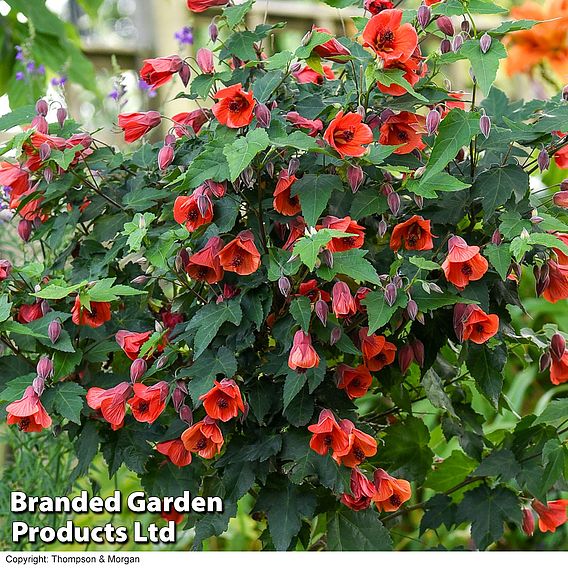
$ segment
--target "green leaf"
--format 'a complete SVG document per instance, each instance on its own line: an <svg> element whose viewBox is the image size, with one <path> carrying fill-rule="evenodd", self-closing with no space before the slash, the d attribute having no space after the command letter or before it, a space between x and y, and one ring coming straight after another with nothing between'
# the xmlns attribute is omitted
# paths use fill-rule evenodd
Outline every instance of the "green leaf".
<svg viewBox="0 0 568 568"><path fill-rule="evenodd" d="M523 229L531 230L531 225L530 220L522 219L520 214L515 211L506 211L500 215L500 223L499 230L506 239L511 239L519 235Z"/></svg>
<svg viewBox="0 0 568 568"><path fill-rule="evenodd" d="M242 4L231 6L225 7L223 10L223 15L226 19L229 28L233 29L243 21L245 17L251 9L253 5L253 0L248 0Z"/></svg>
<svg viewBox="0 0 568 568"><path fill-rule="evenodd" d="M55 300L62 299L68 296L72 293L76 291L88 282L84 281L76 285L66 286L55 285L53 284L48 286L42 290L33 294L35 296L39 298L51 300Z"/></svg>
<svg viewBox="0 0 568 568"><path fill-rule="evenodd" d="M508 449L502 449L493 452L483 459L479 467L475 470L474 475L479 476L486 476L501 477L502 481L507 481L514 478L520 472L521 468L512 451Z"/></svg>
<svg viewBox="0 0 568 568"><path fill-rule="evenodd" d="M500 539L503 534L505 521L510 521L520 525L522 521L521 508L516 494L509 489L501 486L491 489L486 484L465 493L463 500L458 506L456 517L457 523L472 522L471 535L478 549L485 549L494 542Z"/></svg>
<svg viewBox="0 0 568 568"><path fill-rule="evenodd" d="M228 164L223 151L225 143L220 142L216 143L211 143L203 147L203 149L191 163L185 173L173 183L181 181L179 188L182 189L196 188L207 180L213 180L219 182L225 181L230 178L230 173Z"/></svg>
<svg viewBox="0 0 568 568"><path fill-rule="evenodd" d="M367 307L369 329L368 331L369 335L386 325L390 320L398 308L405 307L408 301L408 296L403 292L399 290L395 303L391 307L387 304L382 291L375 291L371 292L360 302Z"/></svg>
<svg viewBox="0 0 568 568"><path fill-rule="evenodd" d="M469 144L473 137L480 132L479 121L480 116L479 113L467 112L461 109L452 109L442 121L427 165L427 169L421 179L422 184L431 179L445 168L449 162L453 160L462 147Z"/></svg>
<svg viewBox="0 0 568 568"><path fill-rule="evenodd" d="M446 392L444 390L443 382L439 375L431 368L422 376L422 382L427 398L435 407L446 410L450 414L455 417L457 417L450 399Z"/></svg>
<svg viewBox="0 0 568 568"><path fill-rule="evenodd" d="M7 295L0 296L0 322L6 321L10 316L11 308L13 304L7 300L9 300Z"/></svg>
<svg viewBox="0 0 568 568"><path fill-rule="evenodd" d="M412 297L416 302L421 312L422 311L426 311L435 310L447 306L453 305L457 303L477 303L476 301L468 300L459 296L446 292L441 293L433 292L427 293L419 284L412 287Z"/></svg>
<svg viewBox="0 0 568 568"><path fill-rule="evenodd" d="M503 345L497 345L493 350L484 345L478 345L470 344L466 360L466 364L480 391L496 408L503 386L503 377L502 373L507 357L507 348Z"/></svg>
<svg viewBox="0 0 568 568"><path fill-rule="evenodd" d="M353 219L360 219L372 215L384 213L388 207L386 197L381 193L375 190L367 189L358 191L354 197L351 205L350 214Z"/></svg>
<svg viewBox="0 0 568 568"><path fill-rule="evenodd" d="M564 399L552 400L535 420L533 425L542 424L549 424L557 426L565 420L568 416L568 398L562 398Z"/></svg>
<svg viewBox="0 0 568 568"><path fill-rule="evenodd" d="M367 78L368 88L375 82L387 87L393 84L403 87L407 92L417 99L424 102L428 102L428 100L422 95L416 92L410 83L404 78L405 72L401 69L380 70L371 66L366 69L371 70Z"/></svg>
<svg viewBox="0 0 568 568"><path fill-rule="evenodd" d="M55 353L53 357L54 367L54 380L56 380L64 378L71 374L81 362L83 355L81 349L74 352L67 352L59 351Z"/></svg>
<svg viewBox="0 0 568 568"><path fill-rule="evenodd" d="M512 256L507 245L499 245L489 244L484 249L484 256L486 256L499 275L504 280L506 280L510 265L512 260Z"/></svg>
<svg viewBox="0 0 568 568"><path fill-rule="evenodd" d="M311 420L314 410L314 400L307 388L302 388L302 390L297 394L284 412L284 416L292 425L297 427L304 426Z"/></svg>
<svg viewBox="0 0 568 568"><path fill-rule="evenodd" d="M311 516L315 510L316 502L316 497L309 489L292 484L283 476L272 475L260 492L255 506L255 510L266 512L270 534L276 550L287 550L292 540L300 531L302 518Z"/></svg>
<svg viewBox="0 0 568 568"><path fill-rule="evenodd" d="M538 20L520 19L521 20L506 21L502 22L498 27L492 29L487 32L491 35L503 35L514 31L529 30L540 22Z"/></svg>
<svg viewBox="0 0 568 568"><path fill-rule="evenodd" d="M548 248L554 248L558 249L565 254L568 255L568 246L561 240L556 236L552 234L544 233L531 233L528 238L528 243L532 245L537 245L544 246Z"/></svg>
<svg viewBox="0 0 568 568"><path fill-rule="evenodd" d="M372 264L364 257L368 251L361 249L350 249L350 250L333 253L333 267L321 266L318 270L318 275L329 281L339 274L347 276L359 282L365 282L380 285L380 280L376 270Z"/></svg>
<svg viewBox="0 0 568 568"><path fill-rule="evenodd" d="M142 290L138 290L132 287L124 285L114 285L115 278L105 278L105 279L98 281L91 287L87 290L86 294L90 301L99 302L111 302L117 300L122 296L133 296L146 294L146 292Z"/></svg>
<svg viewBox="0 0 568 568"><path fill-rule="evenodd" d="M480 198L485 213L488 219L495 213L497 208L506 203L513 193L517 196L517 201L525 195L529 187L529 176L521 167L512 164L504 167L494 167L482 173L476 178L472 191L472 197L476 198Z"/></svg>
<svg viewBox="0 0 568 568"><path fill-rule="evenodd" d="M283 409L285 410L295 397L301 391L307 380L307 376L306 373L300 373L292 372L287 375L286 380L284 384L283 395Z"/></svg>
<svg viewBox="0 0 568 568"><path fill-rule="evenodd" d="M359 511L353 511L345 507L342 507L333 513L328 515L328 534L327 543L329 551L371 551L392 550L392 540L388 531L382 524L376 511L370 509Z"/></svg>
<svg viewBox="0 0 568 568"><path fill-rule="evenodd" d="M410 263L414 265L423 270L429 271L441 269L441 266L437 263L420 256L413 256L408 259Z"/></svg>
<svg viewBox="0 0 568 568"><path fill-rule="evenodd" d="M31 373L13 379L6 383L4 388L0 394L0 401L12 402L20 399L23 395L27 387L31 386L34 379L37 375L37 373Z"/></svg>
<svg viewBox="0 0 568 568"><path fill-rule="evenodd" d="M428 476L424 484L425 486L437 492L442 493L447 491L463 481L472 473L478 463L475 460L458 450L454 450L450 455L440 463L435 465L434 469Z"/></svg>
<svg viewBox="0 0 568 568"><path fill-rule="evenodd" d="M279 70L275 70L267 73L253 82L253 91L255 99L259 102L264 103L268 101L274 91L280 84L283 78L283 72Z"/></svg>
<svg viewBox="0 0 568 568"><path fill-rule="evenodd" d="M351 234L333 229L324 228L312 234L300 238L294 245L293 254L299 256L301 260L310 270L314 269L320 249L326 245L335 237L342 237L351 236Z"/></svg>
<svg viewBox="0 0 568 568"><path fill-rule="evenodd" d="M124 231L120 233L128 237L126 245L127 243L130 252L138 252L151 224L156 218L155 214L148 212L142 214L137 212L132 221L124 224Z"/></svg>
<svg viewBox="0 0 568 568"><path fill-rule="evenodd" d="M269 70L282 69L287 67L293 58L293 54L289 51L282 51L274 54L264 61L265 68Z"/></svg>
<svg viewBox="0 0 568 568"><path fill-rule="evenodd" d="M306 174L292 186L292 193L299 195L303 215L308 226L315 226L318 219L326 207L331 196L334 191L343 191L343 186L339 177L335 175L327 175L329 174L318 175Z"/></svg>
<svg viewBox="0 0 568 568"><path fill-rule="evenodd" d="M310 57L314 48L325 43L333 37L329 33L316 32L312 32L309 42L305 46L301 46L296 50L295 55L298 59L306 59Z"/></svg>
<svg viewBox="0 0 568 568"><path fill-rule="evenodd" d="M311 316L311 304L309 298L305 296L298 296L290 303L290 313L296 322L305 332L309 331Z"/></svg>
<svg viewBox="0 0 568 568"><path fill-rule="evenodd" d="M457 508L450 497L446 495L435 495L426 503L424 508L425 512L422 518L420 526L420 532L421 536L427 529L437 529L441 524L445 525L448 530L455 524L455 517Z"/></svg>
<svg viewBox="0 0 568 568"><path fill-rule="evenodd" d="M493 38L489 49L485 54L481 50L479 40L472 39L465 42L458 51L463 55L469 59L478 85L484 94L488 94L491 87L496 77L499 66L499 60L507 57L507 52L503 44L497 38Z"/></svg>
<svg viewBox="0 0 568 568"><path fill-rule="evenodd" d="M257 154L264 150L271 144L268 135L264 129L258 128L248 132L246 136L239 138L232 144L224 148L223 152L227 160L230 174L230 180L235 181L240 174L248 167Z"/></svg>
<svg viewBox="0 0 568 568"><path fill-rule="evenodd" d="M29 124L37 113L33 104L28 106L23 106L1 116L0 119L0 131L5 131L24 124Z"/></svg>
<svg viewBox="0 0 568 568"><path fill-rule="evenodd" d="M277 147L289 147L301 150L316 152L321 152L322 150L320 146L318 146L314 138L299 130L295 130L290 134L286 136L279 136L271 139L272 144ZM334 175L329 177L335 177Z"/></svg>
<svg viewBox="0 0 568 568"><path fill-rule="evenodd" d="M547 441L543 448L543 459L544 473L540 482L540 487L544 493L549 490L558 480L564 472L565 464L568 459L568 454L566 449L559 439L554 438Z"/></svg>
<svg viewBox="0 0 568 568"><path fill-rule="evenodd" d="M425 198L437 198L438 196L437 192L452 192L461 190L471 186L445 172L443 171L424 181L424 177L417 179L411 179L407 184L407 189L413 193L421 196Z"/></svg>
<svg viewBox="0 0 568 568"><path fill-rule="evenodd" d="M84 397L86 393L85 389L76 383L70 382L58 383L52 388L46 390L42 396L42 400L46 407L52 408L64 418L77 424L81 424L81 418L80 416L84 401Z"/></svg>

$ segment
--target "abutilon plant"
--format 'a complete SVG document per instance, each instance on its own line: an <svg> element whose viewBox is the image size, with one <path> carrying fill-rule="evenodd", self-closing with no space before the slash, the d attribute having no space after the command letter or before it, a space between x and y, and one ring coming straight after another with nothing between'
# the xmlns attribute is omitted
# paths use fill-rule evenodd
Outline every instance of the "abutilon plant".
<svg viewBox="0 0 568 568"><path fill-rule="evenodd" d="M38 262L23 265L13 258L0 260L0 398L9 424L32 436L53 428L70 437L77 451L77 472L85 472L100 449L113 477L122 464L137 474L147 493L163 498L184 492L223 497L225 510L214 518L190 515L179 530L194 528L193 547L225 531L245 494L263 549L379 550L420 545L419 533L437 546L439 530L470 529L472 547L480 549L558 530L565 521L568 399L559 386L568 383L566 332L538 318L538 330L519 329L515 314L529 314L536 295L565 309L568 296L568 181L537 191L543 171L568 165L568 102L560 91L549 100L511 101L493 83L507 44L535 24L531 19L507 22L484 31L472 19L494 4L478 0L456 17L457 2L425 2L416 13L384 0L365 1L366 16L354 18L355 37L336 37L329 29L313 27L296 48L278 53L266 51L285 24L263 24L250 31L244 22L253 2L233 6L224 0L187 0L188 9L200 13L217 6L208 44L197 51L196 65L169 53L145 61L139 76L155 89L178 87L188 110L172 116L146 109L116 116L125 144L114 148L86 133L61 110L50 125L47 98L26 114L13 112L1 124L23 128L1 153L0 183L23 246L45 245ZM534 389L546 392L544 408L506 396L511 370L533 369ZM463 92L441 84L439 71L462 59L472 68L473 82L465 71Z"/></svg>

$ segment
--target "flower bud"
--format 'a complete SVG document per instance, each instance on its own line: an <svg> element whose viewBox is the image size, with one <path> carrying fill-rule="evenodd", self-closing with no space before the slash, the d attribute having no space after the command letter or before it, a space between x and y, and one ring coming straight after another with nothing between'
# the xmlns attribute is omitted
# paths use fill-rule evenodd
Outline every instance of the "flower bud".
<svg viewBox="0 0 568 568"><path fill-rule="evenodd" d="M45 387L45 379L38 376L33 380L32 385L34 391L39 397L43 394Z"/></svg>
<svg viewBox="0 0 568 568"><path fill-rule="evenodd" d="M172 395L172 401L176 412L178 412L184 402L186 394L179 388L175 388Z"/></svg>
<svg viewBox="0 0 568 568"><path fill-rule="evenodd" d="M52 311L48 301L44 299L44 300L41 301L40 306L42 314L45 315Z"/></svg>
<svg viewBox="0 0 568 568"><path fill-rule="evenodd" d="M391 282L386 287L384 292L384 296L386 303L390 306L391 306L395 303L397 296L397 288L395 284Z"/></svg>
<svg viewBox="0 0 568 568"><path fill-rule="evenodd" d="M288 173L291 177L293 175L298 171L300 163L298 159L297 158L293 158L289 161L288 168Z"/></svg>
<svg viewBox="0 0 568 568"><path fill-rule="evenodd" d="M414 358L412 347L408 343L399 349L397 353L398 361L401 372L404 376L412 363Z"/></svg>
<svg viewBox="0 0 568 568"><path fill-rule="evenodd" d="M550 164L550 158L548 153L546 149L542 148L537 158L537 163L539 168L541 172L548 169Z"/></svg>
<svg viewBox="0 0 568 568"><path fill-rule="evenodd" d="M463 44L464 40L463 35L459 34L454 37L452 44L452 51L457 52Z"/></svg>
<svg viewBox="0 0 568 568"><path fill-rule="evenodd" d="M549 367L551 363L551 359L552 359L550 354L547 350L546 352L542 354L539 360L539 370L540 372L544 372Z"/></svg>
<svg viewBox="0 0 568 568"><path fill-rule="evenodd" d="M23 219L19 222L17 230L18 234L22 240L26 243L28 242L31 236L33 226L31 222L27 220Z"/></svg>
<svg viewBox="0 0 568 568"><path fill-rule="evenodd" d="M388 226L384 218L381 218L378 225L378 234L382 239L386 233L388 229Z"/></svg>
<svg viewBox="0 0 568 568"><path fill-rule="evenodd" d="M413 351L414 359L421 369L424 365L425 351L424 344L419 340L417 339L412 342L411 346Z"/></svg>
<svg viewBox="0 0 568 568"><path fill-rule="evenodd" d="M302 67L301 63L297 62L294 62L290 67L290 73L293 74L299 72L302 68Z"/></svg>
<svg viewBox="0 0 568 568"><path fill-rule="evenodd" d="M193 424L193 414L190 407L184 404L180 407L179 412L179 416L182 421L186 423L190 426Z"/></svg>
<svg viewBox="0 0 568 568"><path fill-rule="evenodd" d="M189 65L188 65L185 61L181 66L179 71L178 74L181 80L185 87L188 85L191 77L191 69Z"/></svg>
<svg viewBox="0 0 568 568"><path fill-rule="evenodd" d="M412 196L415 203L419 209L422 209L424 204L424 200L423 196L417 194L413 194L413 196Z"/></svg>
<svg viewBox="0 0 568 568"><path fill-rule="evenodd" d="M258 103L255 107L254 112L258 125L262 128L269 128L271 121L271 115L270 111L266 105L262 103Z"/></svg>
<svg viewBox="0 0 568 568"><path fill-rule="evenodd" d="M334 345L340 340L342 335L342 331L341 327L334 327L332 331L331 330L330 341L330 346Z"/></svg>
<svg viewBox="0 0 568 568"><path fill-rule="evenodd" d="M446 38L441 41L440 46L440 52L443 54L448 53L452 51L452 47L451 43L449 39Z"/></svg>
<svg viewBox="0 0 568 568"><path fill-rule="evenodd" d="M328 317L329 309L328 305L323 299L318 299L315 305L315 311L316 315L323 325L326 326Z"/></svg>
<svg viewBox="0 0 568 568"><path fill-rule="evenodd" d="M305 47L307 45L308 45L313 35L312 29L304 35L301 41L301 45Z"/></svg>
<svg viewBox="0 0 568 568"><path fill-rule="evenodd" d="M12 271L12 265L10 261L5 259L1 259L3 260L0 260L0 281L6 280L10 275Z"/></svg>
<svg viewBox="0 0 568 568"><path fill-rule="evenodd" d="M470 29L470 24L468 20L464 19L461 23L461 30L466 33L468 33Z"/></svg>
<svg viewBox="0 0 568 568"><path fill-rule="evenodd" d="M130 367L130 378L132 383L136 383L139 379L140 380L147 370L147 364L145 360L141 358L137 358L137 359L133 361Z"/></svg>
<svg viewBox="0 0 568 568"><path fill-rule="evenodd" d="M364 179L364 173L361 167L357 165L350 165L347 170L347 177L349 185L351 189L354 194L358 191L362 184Z"/></svg>
<svg viewBox="0 0 568 568"><path fill-rule="evenodd" d="M291 289L291 284L289 279L285 276L281 276L278 281L278 286L281 293L284 297L288 297L289 294Z"/></svg>
<svg viewBox="0 0 568 568"><path fill-rule="evenodd" d="M49 323L48 330L48 335L50 340L52 344L55 344L59 338L61 333L62 327L60 320L56 319Z"/></svg>
<svg viewBox="0 0 568 568"><path fill-rule="evenodd" d="M447 36L454 36L454 28L453 24L451 20L448 16L441 16L436 19L436 24L439 30L443 32Z"/></svg>
<svg viewBox="0 0 568 568"><path fill-rule="evenodd" d="M497 229L492 233L491 243L495 245L499 245L502 243L503 239L501 234L499 230Z"/></svg>
<svg viewBox="0 0 568 568"><path fill-rule="evenodd" d="M31 122L31 127L36 129L38 133L44 134L48 134L49 128L47 121L43 115L36 115Z"/></svg>
<svg viewBox="0 0 568 568"><path fill-rule="evenodd" d="M431 11L428 5L422 4L419 8L417 14L417 18L419 24L423 30L427 27L430 22L431 18Z"/></svg>
<svg viewBox="0 0 568 568"><path fill-rule="evenodd" d="M39 99L36 103L35 109L38 115L40 115L44 117L48 114L49 109L48 104L44 99Z"/></svg>
<svg viewBox="0 0 568 568"><path fill-rule="evenodd" d="M46 142L44 142L40 145L39 150L39 157L41 161L45 161L48 160L51 154L51 149L50 145Z"/></svg>
<svg viewBox="0 0 568 568"><path fill-rule="evenodd" d="M266 171L270 178L274 178L275 170L274 162L270 161L266 164Z"/></svg>
<svg viewBox="0 0 568 568"><path fill-rule="evenodd" d="M525 534L530 537L532 536L534 532L535 524L534 517L531 509L527 508L522 508L522 529Z"/></svg>
<svg viewBox="0 0 568 568"><path fill-rule="evenodd" d="M54 177L53 171L49 168L45 168L43 171L43 176L46 182L50 184L53 179L53 175Z"/></svg>
<svg viewBox="0 0 568 568"><path fill-rule="evenodd" d="M566 350L566 342L564 336L559 333L555 333L551 339L550 348L550 352L553 359L557 361L561 360Z"/></svg>
<svg viewBox="0 0 568 568"><path fill-rule="evenodd" d="M438 110L432 108L429 112L426 118L426 127L428 135L434 134L437 130L439 126L441 120L441 116Z"/></svg>
<svg viewBox="0 0 568 568"><path fill-rule="evenodd" d="M400 212L401 202L399 195L395 192L393 192L388 195L387 199L387 203L392 213L396 216Z"/></svg>
<svg viewBox="0 0 568 568"><path fill-rule="evenodd" d="M553 197L554 204L559 207L566 209L568 209L568 191L558 191Z"/></svg>
<svg viewBox="0 0 568 568"><path fill-rule="evenodd" d="M489 50L491 46L492 42L492 38L491 37L488 33L484 33L480 39L480 42L479 42L482 53L486 54Z"/></svg>
<svg viewBox="0 0 568 568"><path fill-rule="evenodd" d="M321 259L324 265L330 268L333 268L334 262L334 257L332 252L327 249L323 249L323 250L320 254Z"/></svg>
<svg viewBox="0 0 568 568"><path fill-rule="evenodd" d="M170 145L165 144L160 150L158 154L158 165L160 170L166 170L173 161L174 159L174 148Z"/></svg>
<svg viewBox="0 0 568 568"><path fill-rule="evenodd" d="M421 325L425 325L425 318L423 312L419 312L416 317L416 321L418 321Z"/></svg>
<svg viewBox="0 0 568 568"><path fill-rule="evenodd" d="M416 302L412 299L410 299L407 304L406 311L409 318L413 321L415 320L418 313L418 306Z"/></svg>
<svg viewBox="0 0 568 568"><path fill-rule="evenodd" d="M480 118L479 125L482 133L486 139L488 138L490 133L491 127L491 121L489 117L487 115L483 114Z"/></svg>
<svg viewBox="0 0 568 568"><path fill-rule="evenodd" d="M156 368L157 369L161 369L166 366L167 362L168 364L168 358L166 354L162 355L157 359L155 364Z"/></svg>
<svg viewBox="0 0 568 568"><path fill-rule="evenodd" d="M534 268L536 295L540 297L544 291L548 286L550 281L549 272L549 268L547 264L546 264L541 267L536 266Z"/></svg>
<svg viewBox="0 0 568 568"><path fill-rule="evenodd" d="M213 53L209 49L205 48L199 48L196 55L196 60L199 67L203 73L208 74L213 74L215 70L214 65Z"/></svg>
<svg viewBox="0 0 568 568"><path fill-rule="evenodd" d="M56 112L56 116L58 123L61 128L63 128L66 119L68 114L66 109L63 107L59 107Z"/></svg>
<svg viewBox="0 0 568 568"><path fill-rule="evenodd" d="M211 199L207 195L201 194L197 198L197 206L200 213L204 218L207 215L209 210L212 206Z"/></svg>
<svg viewBox="0 0 568 568"><path fill-rule="evenodd" d="M147 283L148 282L150 278L143 274L134 278L129 282L132 284L139 285L143 285Z"/></svg>
<svg viewBox="0 0 568 568"><path fill-rule="evenodd" d="M36 368L37 374L39 378L44 380L53 376L54 371L54 367L53 363L51 359L45 356L40 358Z"/></svg>
<svg viewBox="0 0 568 568"><path fill-rule="evenodd" d="M214 43L215 43L218 38L218 28L214 22L212 22L209 26L208 30L209 36L213 44Z"/></svg>

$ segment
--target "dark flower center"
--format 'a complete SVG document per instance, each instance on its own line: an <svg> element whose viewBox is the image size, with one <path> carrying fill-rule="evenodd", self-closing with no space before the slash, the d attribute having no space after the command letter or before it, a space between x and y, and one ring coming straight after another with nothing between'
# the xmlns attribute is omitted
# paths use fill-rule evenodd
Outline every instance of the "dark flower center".
<svg viewBox="0 0 568 568"><path fill-rule="evenodd" d="M148 402L144 402L146 401L139 403L138 408L139 412L144 413L148 411L149 407L149 406Z"/></svg>
<svg viewBox="0 0 568 568"><path fill-rule="evenodd" d="M476 324L475 325L475 329L478 333L482 333L484 332L484 328L483 324L479 323L478 323Z"/></svg>
<svg viewBox="0 0 568 568"><path fill-rule="evenodd" d="M220 398L217 403L217 405L219 408L224 409L228 407L228 401L224 398Z"/></svg>
<svg viewBox="0 0 568 568"><path fill-rule="evenodd" d="M207 276L207 268L205 267L200 267L199 271L198 272L198 278L203 279Z"/></svg>
<svg viewBox="0 0 568 568"><path fill-rule="evenodd" d="M197 450L203 450L207 445L207 441L205 437L203 435L199 440L196 445Z"/></svg>
<svg viewBox="0 0 568 568"><path fill-rule="evenodd" d="M462 266L461 271L464 275L469 276L473 273L473 270L469 263L466 263Z"/></svg>
<svg viewBox="0 0 568 568"><path fill-rule="evenodd" d="M189 211L187 215L187 219L190 221L196 221L198 218L198 211L195 209L193 209Z"/></svg>
<svg viewBox="0 0 568 568"><path fill-rule="evenodd" d="M397 129L396 134L399 140L403 141L407 141L408 139L408 135L406 131L402 130L398 130Z"/></svg>
<svg viewBox="0 0 568 568"><path fill-rule="evenodd" d="M390 498L389 500L392 505L397 507L401 505L401 501L399 496L397 494L393 494Z"/></svg>
<svg viewBox="0 0 568 568"><path fill-rule="evenodd" d="M352 129L348 129L350 130L344 130L340 135L340 139L341 139L345 142L349 142L353 140L354 136L354 133Z"/></svg>
<svg viewBox="0 0 568 568"><path fill-rule="evenodd" d="M363 451L358 447L356 447L353 452L354 455L356 459L362 461L365 457L365 455Z"/></svg>
<svg viewBox="0 0 568 568"><path fill-rule="evenodd" d="M352 381L351 385L354 387L359 387L361 384L359 378L356 378Z"/></svg>
<svg viewBox="0 0 568 568"><path fill-rule="evenodd" d="M333 440L331 435L329 434L325 436L324 440L324 444L327 446L331 446Z"/></svg>
<svg viewBox="0 0 568 568"><path fill-rule="evenodd" d="M355 245L356 239L355 237L351 236L349 237L343 237L342 240L344 244L348 246L352 246Z"/></svg>
<svg viewBox="0 0 568 568"><path fill-rule="evenodd" d="M30 421L29 417L21 418L18 424L18 428L23 431L25 431L30 425Z"/></svg>
<svg viewBox="0 0 568 568"><path fill-rule="evenodd" d="M237 96L230 101L228 107L230 111L235 113L240 111L244 109L246 105L246 100L239 96Z"/></svg>
<svg viewBox="0 0 568 568"><path fill-rule="evenodd" d="M231 263L233 267L238 267L242 264L244 260L242 255L240 254L235 254L233 258Z"/></svg>

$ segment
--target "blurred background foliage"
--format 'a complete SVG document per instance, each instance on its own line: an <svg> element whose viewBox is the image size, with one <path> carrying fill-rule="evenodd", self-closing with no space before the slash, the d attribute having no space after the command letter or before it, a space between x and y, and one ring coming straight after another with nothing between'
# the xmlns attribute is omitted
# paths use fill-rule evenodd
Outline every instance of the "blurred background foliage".
<svg viewBox="0 0 568 568"><path fill-rule="evenodd" d="M177 53L188 56L208 41L208 27L215 10L192 15L181 0L0 0L0 131L4 113L19 109L25 115L38 98L47 94L51 100L65 100L72 117L87 129L104 128L109 142L118 143L119 139L112 136L112 127L118 110L141 110L166 105L166 114L188 109L188 101L172 100L174 92L160 93L160 99L139 82L136 71L144 58ZM21 490L33 495L53 495L75 494L84 489L105 497L118 488L125 495L142 488L136 476L123 467L113 480L109 480L106 465L100 455L95 458L87 475L73 480L74 451L66 436L55 437L49 432L29 436L1 424L0 429L0 550L15 550L11 540L11 522L17 519L9 510L10 490ZM278 34L272 49L295 48L313 22L348 35L352 29L348 16L358 14L356 9L336 10L326 5L296 0L268 0L257 4L249 16L252 20L287 21L285 32ZM539 374L537 350L520 344L507 364L504 391L513 411L521 415L531 412L539 413L556 393L568 391L568 385L551 386L547 371ZM429 548L469 549L470 545L468 527L449 533L443 528L419 536L420 510L398 518L401 526L390 531L399 550L422 550ZM547 322L568 331L568 309L565 301L554 304L535 298L533 274L524 273L521 283L521 294L527 313L514 309L513 322L518 334L524 329L540 330ZM250 497L245 496L239 504L238 514L221 537L209 539L205 550L260 550L259 536L266 527L252 518ZM519 531L509 531L497 545L497 549L567 550L568 524L552 535L538 532L528 538ZM559 85L547 84L547 77L506 77L502 72L496 84L512 98L534 98ZM431 448L440 458L447 458L457 446L445 442L439 423L439 411L426 400L416 404L416 414L422 417L432 431ZM166 524L158 515L125 512L119 515L75 515L72 521L81 526L103 525L107 522L132 527L133 522ZM130 542L123 545L67 545L64 550L185 550L192 547L192 530L180 530L176 545L141 545ZM11 226L0 221L0 258L21 258L22 249ZM508 413L498 417L488 402L479 396L474 408L486 417L485 430L489 433L508 427ZM17 518L32 525L59 527L69 520L65 515L18 514ZM566 175L553 164L544 176L532 179L535 191L558 184ZM423 493L414 497L420 502L445 489L433 475ZM458 67L449 79L454 89L466 89L467 70ZM481 23L493 28L499 16L485 16ZM417 1L409 0L403 7L417 6ZM510 7L513 3L501 0L500 5ZM32 545L22 545L21 550L36 548ZM311 541L317 541L316 525ZM509 413L510 426L514 425L513 415ZM62 549L60 544L45 549Z"/></svg>

